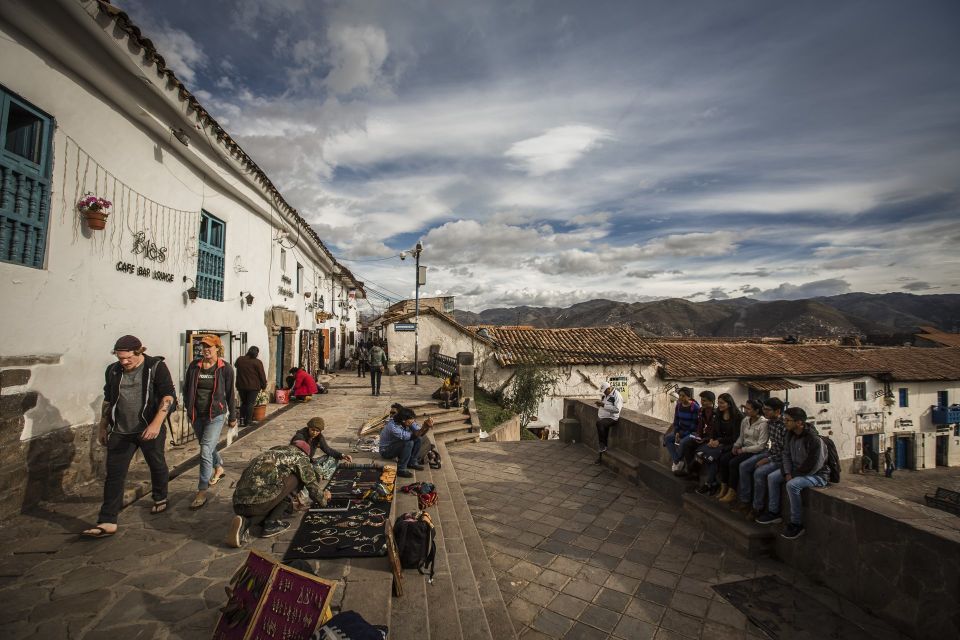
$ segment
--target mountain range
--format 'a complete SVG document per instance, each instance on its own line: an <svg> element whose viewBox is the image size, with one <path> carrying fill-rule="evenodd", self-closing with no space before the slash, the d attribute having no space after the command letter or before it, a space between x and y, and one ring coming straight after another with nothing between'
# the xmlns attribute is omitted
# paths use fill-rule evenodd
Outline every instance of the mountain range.
<svg viewBox="0 0 960 640"><path fill-rule="evenodd" d="M530 325L540 328L555 328L628 324L642 336L703 336L724 337L747 336L774 336L823 337L854 335L886 337L898 342L916 332L919 326L933 326L946 331L957 331L960 327L960 294L919 295L904 293L871 294L865 293L849 293L841 295L797 300L760 301L749 298L740 298L694 302L677 298L633 303L596 299L563 308L521 306L488 309L478 313L456 310L454 315L458 322L467 325Z"/></svg>

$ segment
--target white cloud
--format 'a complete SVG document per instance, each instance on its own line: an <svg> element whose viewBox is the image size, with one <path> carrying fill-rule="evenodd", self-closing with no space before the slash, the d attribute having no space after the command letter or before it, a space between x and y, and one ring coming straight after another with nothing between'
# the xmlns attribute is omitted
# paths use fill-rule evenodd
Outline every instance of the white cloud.
<svg viewBox="0 0 960 640"><path fill-rule="evenodd" d="M206 66L208 58L202 47L186 32L163 24L146 35L153 40L166 63L183 83L191 86L196 80L197 71Z"/></svg>
<svg viewBox="0 0 960 640"><path fill-rule="evenodd" d="M609 131L588 125L565 125L548 130L541 135L516 142L505 152L505 156L515 161L516 166L532 176L542 176L550 173L567 169L574 165L580 157L614 137Z"/></svg>
<svg viewBox="0 0 960 640"><path fill-rule="evenodd" d="M774 288L761 291L753 296L757 299L764 300L791 300L815 297L837 295L850 292L852 289L850 284L845 279L839 278L827 279L809 282L797 285L790 283L783 283Z"/></svg>
<svg viewBox="0 0 960 640"><path fill-rule="evenodd" d="M351 26L331 26L327 33L327 38L332 68L325 81L330 90L337 94L343 95L359 89L369 89L374 85L378 78L389 51L386 34L383 29L371 25Z"/></svg>

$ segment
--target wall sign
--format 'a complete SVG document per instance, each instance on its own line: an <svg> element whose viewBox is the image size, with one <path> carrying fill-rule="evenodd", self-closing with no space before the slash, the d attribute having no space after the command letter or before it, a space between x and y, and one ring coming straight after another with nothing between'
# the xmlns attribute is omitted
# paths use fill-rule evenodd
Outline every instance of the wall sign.
<svg viewBox="0 0 960 640"><path fill-rule="evenodd" d="M120 261L116 263L116 270L120 272L138 276L154 280L172 283L174 279L173 274L157 270L151 271L151 269L144 267L139 267L133 264Z"/></svg>
<svg viewBox="0 0 960 640"><path fill-rule="evenodd" d="M625 402L629 399L629 394L628 379L626 375L620 375L618 376L611 376L608 380L611 386L618 391L619 391Z"/></svg>
<svg viewBox="0 0 960 640"><path fill-rule="evenodd" d="M162 263L166 260L167 254L167 248L158 246L155 242L146 240L146 235L144 231L135 232L134 239L134 243L132 251L135 255L143 254L148 259L157 262Z"/></svg>
<svg viewBox="0 0 960 640"><path fill-rule="evenodd" d="M285 297L293 297L294 295L292 290L283 286L278 286L278 293Z"/></svg>
<svg viewBox="0 0 960 640"><path fill-rule="evenodd" d="M416 330L416 323L394 323L394 332L411 332Z"/></svg>
<svg viewBox="0 0 960 640"><path fill-rule="evenodd" d="M880 433L883 431L883 422L881 417L877 416L857 416L856 427L857 435Z"/></svg>

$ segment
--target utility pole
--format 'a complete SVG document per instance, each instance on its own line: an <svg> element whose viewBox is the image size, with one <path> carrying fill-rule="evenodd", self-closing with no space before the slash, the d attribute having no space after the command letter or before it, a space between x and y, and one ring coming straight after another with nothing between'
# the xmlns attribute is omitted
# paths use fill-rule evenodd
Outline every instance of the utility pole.
<svg viewBox="0 0 960 640"><path fill-rule="evenodd" d="M414 384L418 386L419 363L418 359L419 347L419 297L420 275L420 267L419 263L422 250L422 244L419 240L415 249L416 264L415 269L415 332L414 369Z"/></svg>

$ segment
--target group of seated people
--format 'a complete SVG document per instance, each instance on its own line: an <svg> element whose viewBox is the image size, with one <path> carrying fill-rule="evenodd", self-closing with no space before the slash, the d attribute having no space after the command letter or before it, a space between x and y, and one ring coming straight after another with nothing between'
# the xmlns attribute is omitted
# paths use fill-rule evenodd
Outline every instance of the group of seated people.
<svg viewBox="0 0 960 640"><path fill-rule="evenodd" d="M700 392L698 404L690 387L679 388L672 430L664 436L663 443L671 456L673 473L698 479L701 469L705 469L706 479L696 492L715 497L759 524L781 523L781 489L785 483L789 506L788 522L782 537L793 539L803 535L801 491L809 487L823 487L829 482L828 448L812 424L807 424L807 413L800 407L787 407L778 397L764 400L750 399L740 406L728 392L718 397L711 391Z"/></svg>

